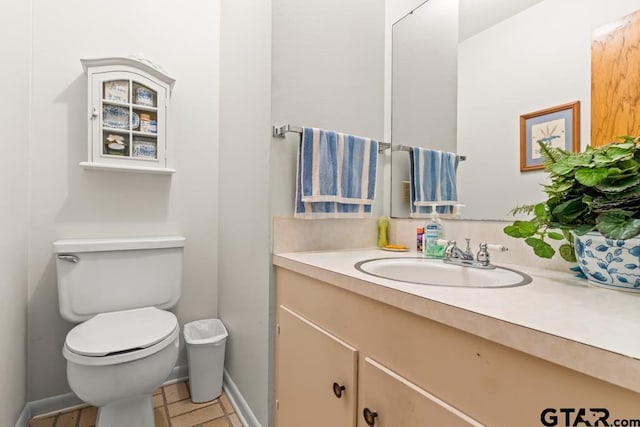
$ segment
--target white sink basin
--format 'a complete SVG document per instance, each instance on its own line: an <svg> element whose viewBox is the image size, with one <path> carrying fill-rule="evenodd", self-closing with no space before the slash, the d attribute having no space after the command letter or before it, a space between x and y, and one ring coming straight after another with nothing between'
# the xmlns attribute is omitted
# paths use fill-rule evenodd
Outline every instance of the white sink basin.
<svg viewBox="0 0 640 427"><path fill-rule="evenodd" d="M497 267L493 269L483 269L447 264L442 261L423 258L377 258L359 262L354 265L357 270L376 277L417 284L436 286L482 288L497 288L521 286L531 282L531 277L523 273L503 267Z"/></svg>

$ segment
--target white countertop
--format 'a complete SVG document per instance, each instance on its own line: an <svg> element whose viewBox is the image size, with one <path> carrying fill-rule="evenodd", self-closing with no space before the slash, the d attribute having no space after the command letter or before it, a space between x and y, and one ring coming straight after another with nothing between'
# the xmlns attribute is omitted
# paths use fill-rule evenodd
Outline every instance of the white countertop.
<svg viewBox="0 0 640 427"><path fill-rule="evenodd" d="M441 287L400 282L376 277L356 270L353 264L366 259L389 257L417 257L415 252L394 253L375 249L356 249L350 250L307 252L274 253L274 265L306 275L451 326L632 390L640 393L640 294L636 294L599 288L573 276L571 272L535 269L524 266L505 264L500 265L520 271L532 277L532 283L524 286L505 288L465 288Z"/></svg>

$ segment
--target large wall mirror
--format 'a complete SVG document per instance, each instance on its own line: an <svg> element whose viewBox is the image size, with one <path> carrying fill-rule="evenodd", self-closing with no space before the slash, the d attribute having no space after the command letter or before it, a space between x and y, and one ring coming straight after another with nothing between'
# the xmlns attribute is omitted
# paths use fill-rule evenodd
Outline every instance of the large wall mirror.
<svg viewBox="0 0 640 427"><path fill-rule="evenodd" d="M594 31L638 9L637 0L430 0L415 4L392 28L392 68L391 135L392 143L390 212L392 217L409 217L409 204L403 194L403 182L408 181L409 165L408 153L397 148L402 145L418 146L456 152L467 157L458 168L458 200L466 205L460 217L467 219L511 219L509 212L515 206L537 202L544 198L541 185L545 183L546 175L542 171L520 172L519 119L521 115L575 101L581 101L581 147L589 143L590 127L591 41Z"/></svg>

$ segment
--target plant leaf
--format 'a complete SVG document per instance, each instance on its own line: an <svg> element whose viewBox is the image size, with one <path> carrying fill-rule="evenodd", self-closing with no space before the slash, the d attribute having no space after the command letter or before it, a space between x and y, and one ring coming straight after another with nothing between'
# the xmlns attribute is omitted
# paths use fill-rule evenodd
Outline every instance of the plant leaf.
<svg viewBox="0 0 640 427"><path fill-rule="evenodd" d="M583 185L589 187L593 187L598 184L603 180L607 178L608 174L608 168L595 168L581 167L576 171L575 176L576 180Z"/></svg>
<svg viewBox="0 0 640 427"><path fill-rule="evenodd" d="M571 156L566 158L566 164L574 166L589 166L593 157L591 153L575 153Z"/></svg>
<svg viewBox="0 0 640 427"><path fill-rule="evenodd" d="M532 236L536 233L538 229L537 225L529 221L515 221L512 225L506 226L503 230L506 234L512 237L519 238L524 238Z"/></svg>
<svg viewBox="0 0 640 427"><path fill-rule="evenodd" d="M576 235L581 236L586 234L594 229L594 225L584 224L585 225L578 226L574 228L573 227L573 231Z"/></svg>
<svg viewBox="0 0 640 427"><path fill-rule="evenodd" d="M588 207L582 200L582 198L577 198L575 199L569 200L556 206L552 212L553 216L558 218L562 222L566 222L570 223L573 222L583 214L588 211Z"/></svg>
<svg viewBox="0 0 640 427"><path fill-rule="evenodd" d="M565 260L569 262L576 262L577 260L575 254L574 249L571 245L567 244L564 244L559 247L559 252L561 257Z"/></svg>
<svg viewBox="0 0 640 427"><path fill-rule="evenodd" d="M535 205L534 210L535 216L539 218L544 218L547 216L546 207L544 203L540 203Z"/></svg>
<svg viewBox="0 0 640 427"><path fill-rule="evenodd" d="M597 217L596 222L597 229L607 238L619 240L625 240L640 234L640 219L636 219L626 214L618 212L609 212L600 215Z"/></svg>
<svg viewBox="0 0 640 427"><path fill-rule="evenodd" d="M554 240L563 240L564 238L565 237L561 234L556 232L548 232L547 235L550 238Z"/></svg>
<svg viewBox="0 0 640 427"><path fill-rule="evenodd" d="M570 173L574 170L575 166L568 164L564 162L555 162L557 163L553 163L550 167L552 175L557 175L561 176L566 175Z"/></svg>
<svg viewBox="0 0 640 427"><path fill-rule="evenodd" d="M613 180L607 179L601 182L595 186L598 190L605 192L619 193L634 187L638 186L640 183L640 175L634 174L634 175L621 179Z"/></svg>
<svg viewBox="0 0 640 427"><path fill-rule="evenodd" d="M549 259L552 258L555 253L555 250L549 244L538 238L531 237L524 240L526 243L533 248L535 254L540 257Z"/></svg>
<svg viewBox="0 0 640 427"><path fill-rule="evenodd" d="M509 211L509 214L514 215L514 216L518 214L529 214L533 213L536 205L522 205L516 207Z"/></svg>
<svg viewBox="0 0 640 427"><path fill-rule="evenodd" d="M623 160L627 160L632 158L634 149L632 144L623 143L621 144L616 144L608 146L606 153L611 162L618 162Z"/></svg>

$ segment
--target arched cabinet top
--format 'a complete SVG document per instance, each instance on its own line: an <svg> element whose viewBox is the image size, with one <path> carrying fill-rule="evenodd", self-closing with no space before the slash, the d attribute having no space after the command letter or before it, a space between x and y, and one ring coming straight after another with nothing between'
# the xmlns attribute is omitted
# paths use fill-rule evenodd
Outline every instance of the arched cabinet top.
<svg viewBox="0 0 640 427"><path fill-rule="evenodd" d="M127 57L119 57L91 58L81 59L82 66L85 73L89 74L89 68L97 67L111 69L121 69L128 67L145 72L151 76L163 82L168 85L170 90L173 90L176 80L172 77L159 65L145 58L134 56L129 56Z"/></svg>

